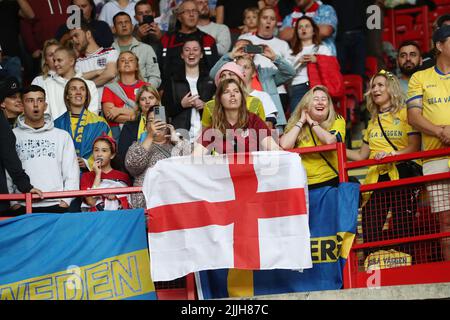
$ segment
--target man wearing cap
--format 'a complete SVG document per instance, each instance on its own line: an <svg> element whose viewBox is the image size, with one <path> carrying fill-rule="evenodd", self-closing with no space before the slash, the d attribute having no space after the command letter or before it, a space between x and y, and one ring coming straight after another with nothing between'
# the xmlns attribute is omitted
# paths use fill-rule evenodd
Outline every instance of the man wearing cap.
<svg viewBox="0 0 450 320"><path fill-rule="evenodd" d="M12 129L15 127L16 120L19 115L23 113L23 107L21 98L20 93L20 87L18 82L15 77L7 77L0 82L0 107L2 110Z"/></svg>
<svg viewBox="0 0 450 320"><path fill-rule="evenodd" d="M407 105L409 123L418 130L422 132L422 139L423 151L432 150L450 147L450 32L450 24L437 29L433 34L433 42L435 46L437 54L436 65L425 70L414 73L409 82ZM449 184L431 184L426 187L430 196L431 212L439 214L439 219L441 227L441 232L450 232L450 188ZM423 165L423 171L424 175L449 172L449 156L436 158L425 159ZM450 260L450 242L442 242L442 249L444 260Z"/></svg>
<svg viewBox="0 0 450 320"><path fill-rule="evenodd" d="M436 62L435 57L435 48L432 48L430 51L424 54L422 60L422 64L419 69L420 70L424 70L429 68L435 65ZM442 27L446 25L450 25L450 14L444 14L437 19L433 25L433 29L435 30Z"/></svg>

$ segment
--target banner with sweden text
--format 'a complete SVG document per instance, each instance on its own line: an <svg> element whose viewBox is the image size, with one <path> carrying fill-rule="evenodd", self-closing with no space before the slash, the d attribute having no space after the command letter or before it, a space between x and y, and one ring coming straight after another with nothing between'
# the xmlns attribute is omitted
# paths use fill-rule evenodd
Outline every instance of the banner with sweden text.
<svg viewBox="0 0 450 320"><path fill-rule="evenodd" d="M144 213L143 209L130 210L59 214L30 214L0 221L0 300L63 300L136 299L143 300L156 299L154 285L150 278L149 257Z"/></svg>
<svg viewBox="0 0 450 320"><path fill-rule="evenodd" d="M313 265L313 269L306 269L302 272L286 270L262 270L252 271L248 270L226 269L203 271L195 274L198 293L200 299L206 299L263 295L311 291L341 289L343 284L343 269L352 244L356 230L359 198L359 185L354 183L341 183L338 188L325 187L309 191L309 223L311 238L311 250Z"/></svg>

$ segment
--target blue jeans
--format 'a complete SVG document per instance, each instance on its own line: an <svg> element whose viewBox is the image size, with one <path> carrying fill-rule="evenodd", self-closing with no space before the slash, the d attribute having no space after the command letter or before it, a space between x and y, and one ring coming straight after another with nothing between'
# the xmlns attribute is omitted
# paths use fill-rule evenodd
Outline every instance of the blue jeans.
<svg viewBox="0 0 450 320"><path fill-rule="evenodd" d="M307 93L310 88L309 86L309 82L306 82L306 83L295 85L291 87L291 93L290 108L291 114L294 112L298 104L306 93Z"/></svg>
<svg viewBox="0 0 450 320"><path fill-rule="evenodd" d="M117 144L119 143L119 139L121 131L121 130L120 126L113 126L115 127L111 127L111 131L114 139L115 139Z"/></svg>

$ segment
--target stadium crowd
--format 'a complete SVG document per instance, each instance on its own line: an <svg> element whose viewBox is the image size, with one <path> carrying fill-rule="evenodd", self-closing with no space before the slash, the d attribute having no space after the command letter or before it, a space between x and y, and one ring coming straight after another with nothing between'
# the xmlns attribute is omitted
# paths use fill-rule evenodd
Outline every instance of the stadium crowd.
<svg viewBox="0 0 450 320"><path fill-rule="evenodd" d="M379 54L381 29L368 31L366 8L371 5L392 5L392 1L236 0L0 0L0 62L1 144L0 193L43 192L142 185L146 169L154 166L158 160L177 155L196 155L263 150L278 150L344 142L351 133L335 102L343 94L343 73L360 75L364 82L367 111L371 114L360 150L346 150L350 160L375 159L417 151L443 148L450 144L450 76L450 15L443 15L436 20L432 36L432 52L422 52L418 43L407 41L399 45L396 66L390 69ZM32 203L34 211L58 213L105 210L145 206L145 198L137 194L130 198L111 195L81 199L49 199ZM337 157L335 151L302 156L310 188L337 185ZM394 180L413 174L402 163L370 167L365 183ZM25 213L24 203L17 201L1 201L0 216L14 216ZM423 162L423 175L449 171L448 158ZM447 194L444 206L441 198L434 211L441 213L441 230L450 231L450 201ZM379 55L379 70L368 78L364 63L368 55Z"/></svg>

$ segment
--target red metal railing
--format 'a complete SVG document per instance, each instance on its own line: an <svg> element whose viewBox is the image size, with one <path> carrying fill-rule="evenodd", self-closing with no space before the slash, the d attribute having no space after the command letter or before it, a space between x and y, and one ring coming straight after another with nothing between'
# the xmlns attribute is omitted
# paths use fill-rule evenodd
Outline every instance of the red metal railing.
<svg viewBox="0 0 450 320"><path fill-rule="evenodd" d="M360 288L364 287L444 282L450 281L450 262L443 257L442 250L442 245L450 240L450 232L441 232L439 216L430 210L430 195L435 197L435 191L429 191L425 186L443 181L450 184L450 172L363 185L360 188L362 195L372 192L369 201L361 210L361 222L345 268L344 277L344 288ZM344 165L345 170L369 166L416 159L423 159L450 155L450 148L442 149L388 157L381 160L367 160L348 163ZM439 192L445 192L444 197L450 198L449 192L442 188Z"/></svg>
<svg viewBox="0 0 450 320"><path fill-rule="evenodd" d="M446 238L450 239L450 232L437 232L435 223L426 230L421 228L422 233L399 237L394 237L370 242L354 243L347 261L344 274L344 288L365 287L371 274L362 271L361 259L357 256L365 250L373 248L382 248L405 245L415 243L415 250L431 251L436 249L438 241ZM421 263L408 266L380 270L382 280L380 285L413 284L450 281L450 261L430 261L426 259ZM438 157L450 154L450 148L388 157L381 160L367 160L347 163L346 154L346 148L344 143L335 144L313 147L293 149L289 151L301 154L330 151L337 151L338 161L339 181L344 182L348 181L348 170L363 167L413 159ZM156 284L158 299L196 299L194 275L190 274L185 277L172 282ZM405 189L410 187L443 180L450 180L450 173L444 173L385 182L367 185L361 185L360 189L362 193L370 191L401 188ZM50 192L44 193L44 199L93 196L107 194L127 194L141 192L142 187L127 187L125 188L115 188L78 191ZM26 194L11 194L9 195L0 195L0 200L21 200L26 202L26 213L32 213L32 201L40 198L36 195ZM423 244L422 248L416 244ZM429 212L425 212L430 217Z"/></svg>

